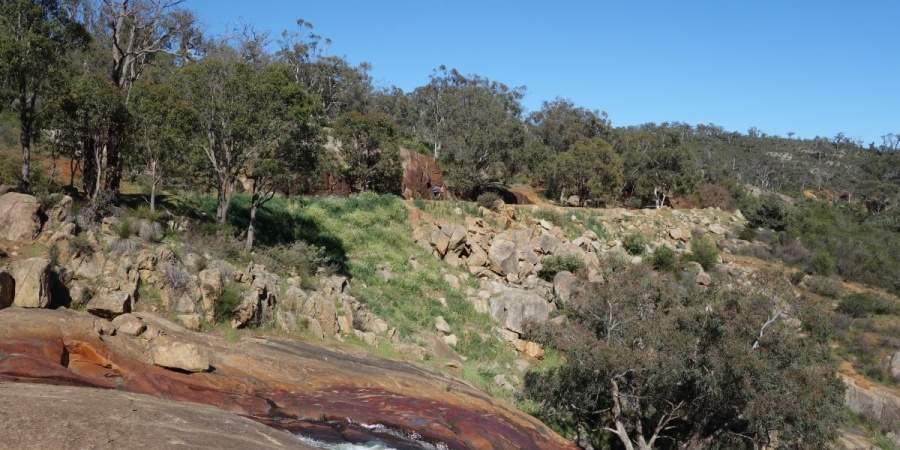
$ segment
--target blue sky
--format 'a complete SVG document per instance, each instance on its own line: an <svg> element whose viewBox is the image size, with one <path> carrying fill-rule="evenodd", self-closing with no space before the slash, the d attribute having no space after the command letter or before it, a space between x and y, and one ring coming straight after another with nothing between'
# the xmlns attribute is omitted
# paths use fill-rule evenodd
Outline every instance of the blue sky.
<svg viewBox="0 0 900 450"><path fill-rule="evenodd" d="M428 82L428 74L442 64L468 74L477 74L514 86L527 86L525 105L530 111L558 96L573 100L579 106L606 111L615 126L668 121L711 123L742 132L754 126L769 134L785 135L790 130L803 137L828 136L841 132L852 138L880 144L883 133L900 133L900 1L880 0L632 1L527 1L252 0L188 0L185 6L195 10L209 32L217 33L240 18L278 37L283 29L295 30L298 17L313 23L316 33L332 39L331 53L345 56L351 63L370 62L374 81L383 86L395 85L409 91Z"/></svg>

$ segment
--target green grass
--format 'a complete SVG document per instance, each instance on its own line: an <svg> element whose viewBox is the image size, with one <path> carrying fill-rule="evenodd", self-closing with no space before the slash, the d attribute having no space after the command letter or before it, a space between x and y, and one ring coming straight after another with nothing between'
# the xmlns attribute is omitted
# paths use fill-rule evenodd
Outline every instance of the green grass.
<svg viewBox="0 0 900 450"><path fill-rule="evenodd" d="M476 286L473 279L466 280L460 289L453 289L443 278L444 264L429 254L412 240L412 229L407 219L408 209L399 197L366 193L348 198L318 197L275 198L261 208L258 221L259 253L269 246L284 245L299 241L323 247L329 263L336 271L349 277L351 281L351 293L363 302L376 314L398 330L402 339L409 341L418 330L433 331L435 317L442 314L460 340L457 353L476 361L512 360L514 352L493 337L482 340L481 335L492 336L493 321L486 315L477 313L472 305L465 300L465 288ZM465 202L431 202L428 212L438 216L454 217L463 222L466 214L478 213L477 207ZM227 220L235 230L245 229L249 198L239 194L234 198ZM395 277L388 282L376 276L376 266L388 263ZM200 202L204 211L211 214L215 209L214 199L205 198ZM452 211L459 206L464 216L455 215ZM419 262L416 268L409 263L411 256ZM438 298L445 298L447 308L443 307Z"/></svg>

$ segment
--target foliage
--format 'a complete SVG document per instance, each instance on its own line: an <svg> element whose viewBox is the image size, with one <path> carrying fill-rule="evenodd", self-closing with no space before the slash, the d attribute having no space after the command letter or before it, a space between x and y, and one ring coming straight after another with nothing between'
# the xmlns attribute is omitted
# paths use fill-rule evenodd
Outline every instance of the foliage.
<svg viewBox="0 0 900 450"><path fill-rule="evenodd" d="M578 141L586 139L601 138L606 139L611 132L610 120L605 112L578 107L570 100L557 97L552 101L543 101L540 110L532 112L528 117L527 122L530 130L551 152L560 153L567 151Z"/></svg>
<svg viewBox="0 0 900 450"><path fill-rule="evenodd" d="M692 239L691 244L691 260L692 260L698 263L706 270L710 270L718 263L719 251L714 241L705 236L699 236L695 235Z"/></svg>
<svg viewBox="0 0 900 450"><path fill-rule="evenodd" d="M699 173L694 152L682 144L680 134L649 124L641 127L630 127L619 130L616 149L624 155L624 166L629 168L626 178L626 190L645 204L653 204L658 210L673 196L691 194L699 182Z"/></svg>
<svg viewBox="0 0 900 450"><path fill-rule="evenodd" d="M245 288L241 285L237 283L228 283L222 293L214 304L214 315L216 323L227 322L231 317L232 313L240 304L245 293Z"/></svg>
<svg viewBox="0 0 900 450"><path fill-rule="evenodd" d="M18 113L23 161L21 185L26 190L30 190L31 174L30 165L32 141L40 129L39 117L49 100L57 98L68 77L66 54L85 44L90 39L83 26L76 21L64 1L52 0L37 2L29 0L13 0L0 3L0 106L0 112L10 103Z"/></svg>
<svg viewBox="0 0 900 450"><path fill-rule="evenodd" d="M402 172L398 142L398 130L391 117L382 113L365 114L355 111L349 111L341 116L334 124L335 135L340 142L339 148L344 167L343 172L354 192L369 190L380 193L399 193L402 176Z"/></svg>
<svg viewBox="0 0 900 450"><path fill-rule="evenodd" d="M779 197L774 195L770 195L761 198L751 204L749 208L745 208L743 212L748 222L748 226L754 228L765 228L777 231L784 231L787 227L790 220L791 207Z"/></svg>
<svg viewBox="0 0 900 450"><path fill-rule="evenodd" d="M542 269L538 273L539 277L547 281L552 281L557 273L564 271L575 273L584 267L584 262L578 255L552 255L541 258Z"/></svg>
<svg viewBox="0 0 900 450"><path fill-rule="evenodd" d="M432 143L434 157L442 164L449 188L467 196L475 192L488 179L496 177L510 177L514 175L505 167L511 160L515 149L523 147L526 139L525 129L520 119L522 111L521 100L524 95L524 88L510 88L504 84L475 75L466 76L454 69L448 70L443 66L433 72L428 85L417 88L412 95L413 102L419 106L421 120L417 121L415 128L422 139Z"/></svg>
<svg viewBox="0 0 900 450"><path fill-rule="evenodd" d="M673 249L665 245L659 245L653 252L650 257L648 262L655 270L662 271L671 271L675 269L678 261L677 254Z"/></svg>
<svg viewBox="0 0 900 450"><path fill-rule="evenodd" d="M499 211L499 206L503 204L502 200L500 196L494 192L484 192L478 196L476 201L478 205L492 211Z"/></svg>
<svg viewBox="0 0 900 450"><path fill-rule="evenodd" d="M826 297L836 298L841 296L843 292L843 288L840 281L834 279L834 278L822 276L809 276L804 278L803 282L810 291Z"/></svg>
<svg viewBox="0 0 900 450"><path fill-rule="evenodd" d="M833 375L835 368L825 339L800 338L793 329L780 323L772 304L772 294L791 302L790 288L774 286L775 292L744 293L712 289L698 290L669 276L652 276L645 268L625 263L609 265L606 284L595 287L590 295L568 302L565 312L571 320L564 326L549 326L528 337L562 350L566 357L564 366L544 372L530 372L526 377L525 392L528 397L541 403L540 416L565 421L569 426L603 430L627 448L683 447L690 448L752 448L778 441L779 445L809 445L823 448L835 436L842 410L843 386ZM785 395L793 400L785 404Z"/></svg>
<svg viewBox="0 0 900 450"><path fill-rule="evenodd" d="M842 298L838 306L837 310L852 317L857 318L867 317L873 315L879 315L896 314L900 309L885 298L871 293L860 292L848 295Z"/></svg>
<svg viewBox="0 0 900 450"><path fill-rule="evenodd" d="M734 200L730 192L724 186L708 183L700 185L698 193L699 195L700 206L704 208L718 208L722 210L734 210Z"/></svg>
<svg viewBox="0 0 900 450"><path fill-rule="evenodd" d="M648 241L646 236L640 233L632 233L625 236L622 241L623 246L628 253L632 255L640 255L645 252Z"/></svg>
<svg viewBox="0 0 900 450"><path fill-rule="evenodd" d="M622 160L610 144L600 138L577 140L567 151L554 155L549 163L547 179L547 195L551 198L562 198L571 195L578 195L583 202L601 197L610 197L620 192L624 181Z"/></svg>

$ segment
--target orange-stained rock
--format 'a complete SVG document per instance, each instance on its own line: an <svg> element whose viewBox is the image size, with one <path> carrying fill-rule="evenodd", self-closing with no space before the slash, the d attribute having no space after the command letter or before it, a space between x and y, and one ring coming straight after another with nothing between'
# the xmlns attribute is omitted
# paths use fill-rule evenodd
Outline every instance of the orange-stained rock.
<svg viewBox="0 0 900 450"><path fill-rule="evenodd" d="M442 442L452 449L575 449L574 445L556 434L539 421L457 380L439 375L424 367L362 355L345 353L299 342L249 339L234 344L207 334L193 332L151 314L135 313L148 327L139 337L110 332L111 324L103 319L75 311L9 308L0 311L0 380L109 388L151 395L158 398L212 405L229 412L261 418L274 416L301 421L317 421L325 418L349 420L355 423L378 424L414 432L431 442ZM209 372L184 373L149 364L150 347L174 342L189 344L205 349L209 355Z"/></svg>
<svg viewBox="0 0 900 450"><path fill-rule="evenodd" d="M401 147L400 152L403 170L403 177L400 191L404 198L409 199L429 199L433 198L432 186L443 186L442 171L436 161L430 157Z"/></svg>

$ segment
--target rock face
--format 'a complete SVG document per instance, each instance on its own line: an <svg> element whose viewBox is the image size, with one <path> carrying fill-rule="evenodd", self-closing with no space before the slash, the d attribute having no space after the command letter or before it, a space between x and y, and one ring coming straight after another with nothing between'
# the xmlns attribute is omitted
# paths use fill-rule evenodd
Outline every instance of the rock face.
<svg viewBox="0 0 900 450"><path fill-rule="evenodd" d="M28 308L46 308L51 302L51 270L49 260L44 258L31 258L26 260L15 261L9 264L8 272L15 281L13 306Z"/></svg>
<svg viewBox="0 0 900 450"><path fill-rule="evenodd" d="M573 445L535 419L508 406L455 379L443 377L421 367L361 354L352 355L298 342L257 340L233 343L188 331L152 314L135 313L148 328L137 338L107 332L113 325L95 316L70 310L6 308L0 311L0 379L95 387L146 394L171 400L214 405L228 412L266 418L275 408L282 417L315 420L325 417L357 423L388 423L453 449L576 449ZM206 349L212 371L193 373L169 370L148 362L149 347L175 342ZM12 407L0 402L0 417L5 421L0 433L17 433L17 426L10 426L24 406ZM135 417L133 409L142 407L137 401L122 412L109 411L117 419ZM54 426L39 434L63 433ZM116 442L99 448L123 448ZM240 442L222 448L244 447ZM157 438L168 434L160 427ZM70 402L73 407L81 408L81 402ZM258 433L252 438L264 442ZM66 448L52 445L40 448Z"/></svg>
<svg viewBox="0 0 900 450"><path fill-rule="evenodd" d="M163 367L191 372L206 372L209 368L209 356L206 349L190 344L175 342L175 343L156 345L151 350L151 359L154 364Z"/></svg>
<svg viewBox="0 0 900 450"><path fill-rule="evenodd" d="M40 230L41 224L38 215L40 204L34 196L17 193L6 193L0 197L0 238L12 241L25 240L31 240L35 238Z"/></svg>
<svg viewBox="0 0 900 450"><path fill-rule="evenodd" d="M402 161L403 175L402 182L400 190L404 198L409 199L419 198L424 199L429 199L433 198L432 186L443 186L442 172L438 164L431 158L427 156L401 147L400 152L400 156Z"/></svg>
<svg viewBox="0 0 900 450"><path fill-rule="evenodd" d="M166 400L134 393L79 387L0 382L0 420L4 425L0 430L0 442L4 448L27 449L71 449L75 448L165 450L174 448L211 449L313 449L289 434L210 406Z"/></svg>
<svg viewBox="0 0 900 450"><path fill-rule="evenodd" d="M900 395L884 387L858 383L854 377L843 375L842 379L846 386L844 404L853 411L863 415L894 431L900 431Z"/></svg>

